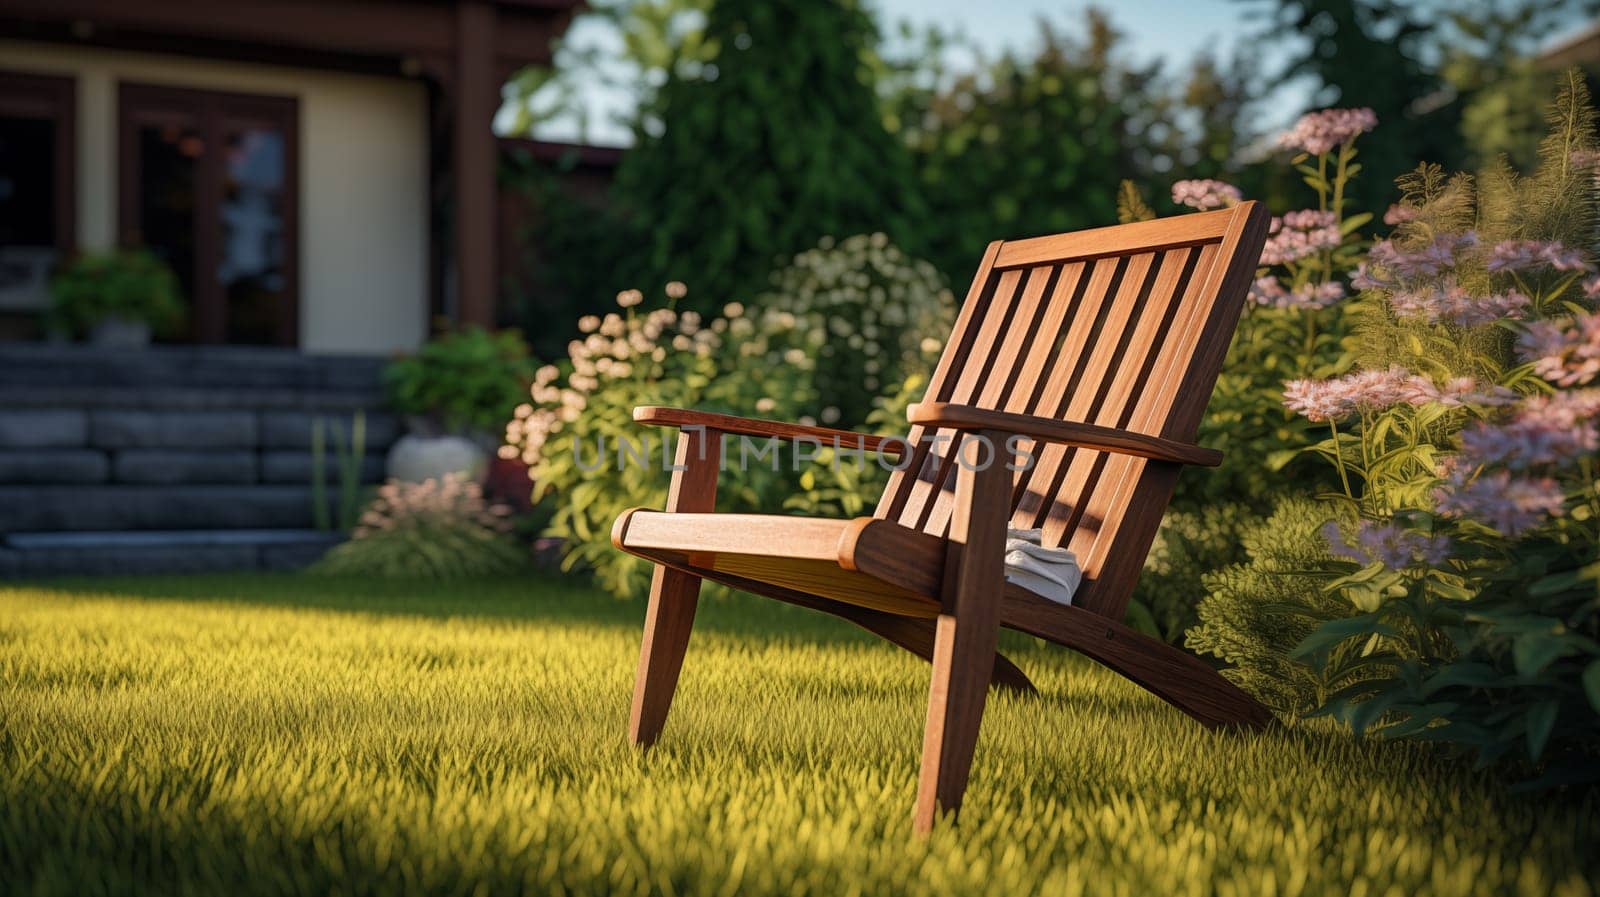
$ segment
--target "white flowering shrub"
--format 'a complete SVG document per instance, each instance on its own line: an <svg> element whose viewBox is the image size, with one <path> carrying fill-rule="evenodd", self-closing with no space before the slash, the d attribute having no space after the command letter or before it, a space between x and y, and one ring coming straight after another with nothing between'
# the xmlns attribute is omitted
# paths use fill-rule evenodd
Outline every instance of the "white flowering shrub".
<svg viewBox="0 0 1600 897"><path fill-rule="evenodd" d="M535 500L550 502L555 509L546 533L566 540L565 567L591 570L600 586L618 597L643 597L649 584L650 564L612 548L609 536L613 521L625 508L664 506L677 431L636 424L631 409L641 405L659 405L794 421L814 419L817 407L813 382L815 355L824 335L784 310L748 310L733 302L714 320L669 306L642 310L643 294L633 289L619 294L619 311L580 320L581 338L570 343L565 361L538 369L528 402L520 405L507 429L501 457L520 458L529 465ZM789 455L781 455L777 472L768 457L720 480L718 505L721 510L770 511L799 489ZM686 287L676 282L666 288L669 301L683 297Z"/></svg>
<svg viewBox="0 0 1600 897"><path fill-rule="evenodd" d="M930 370L952 328L957 302L932 264L909 256L890 243L884 233L852 236L837 242L827 237L815 248L795 256L791 263L773 274L771 291L759 299L763 308L791 313L824 335L817 349L816 385L822 423L853 428L865 423L878 396L896 387L905 377Z"/></svg>

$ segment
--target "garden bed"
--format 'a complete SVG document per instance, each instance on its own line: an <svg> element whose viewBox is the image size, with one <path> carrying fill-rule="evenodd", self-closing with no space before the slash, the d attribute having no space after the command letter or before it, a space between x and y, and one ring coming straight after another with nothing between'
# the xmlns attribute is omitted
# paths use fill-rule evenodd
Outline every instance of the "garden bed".
<svg viewBox="0 0 1600 897"><path fill-rule="evenodd" d="M1257 737L1211 733L1092 663L1022 638L1007 647L1042 690L1037 698L998 697L986 719L963 819L920 842L909 829L928 672L921 662L828 619L756 599L713 602L703 609L672 718L660 746L641 758L623 741L643 604L620 603L554 578L423 587L285 576L121 580L0 589L0 878L21 893L177 892L280 893L973 893L1586 893L1596 876L1597 800L1553 794L1525 798L1418 745L1361 741L1305 723Z"/></svg>

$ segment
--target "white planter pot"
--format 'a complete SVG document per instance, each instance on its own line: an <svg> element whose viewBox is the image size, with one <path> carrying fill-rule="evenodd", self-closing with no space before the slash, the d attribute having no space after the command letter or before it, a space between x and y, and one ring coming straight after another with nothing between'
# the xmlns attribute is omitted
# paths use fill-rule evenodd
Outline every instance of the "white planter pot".
<svg viewBox="0 0 1600 897"><path fill-rule="evenodd" d="M146 322L116 317L111 317L102 320L94 325L89 335L89 343L95 347L107 349L139 349L147 347L151 340L151 329Z"/></svg>
<svg viewBox="0 0 1600 897"><path fill-rule="evenodd" d="M471 480L480 481L488 470L489 453L471 439L457 435L427 436L408 434L400 438L389 450L386 461L387 477L407 482L420 482L430 479L439 479L450 473L461 473Z"/></svg>

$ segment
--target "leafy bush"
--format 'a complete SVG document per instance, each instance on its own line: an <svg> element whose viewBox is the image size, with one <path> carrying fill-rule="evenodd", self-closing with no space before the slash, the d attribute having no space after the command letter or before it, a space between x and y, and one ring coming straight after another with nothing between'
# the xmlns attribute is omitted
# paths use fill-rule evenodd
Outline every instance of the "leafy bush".
<svg viewBox="0 0 1600 897"><path fill-rule="evenodd" d="M1356 281L1362 286L1358 353L1363 368L1342 378L1289 383L1285 401L1310 421L1326 424L1330 436L1308 450L1330 462L1342 485L1331 503L1342 524L1326 533L1344 573L1327 586L1359 615L1323 625L1295 650L1298 657L1318 665L1339 652L1359 651L1363 675L1329 698L1326 710L1360 729L1453 743L1489 762L1505 759L1546 766L1545 783L1594 777L1600 742L1600 495L1595 462L1600 436L1600 317L1592 311L1600 290L1592 256L1597 216L1595 115L1581 77L1572 72L1553 108L1538 172L1524 179L1497 168L1476 179L1425 166L1403 180L1404 202L1390 214L1399 224L1392 239L1374 245Z"/></svg>
<svg viewBox="0 0 1600 897"><path fill-rule="evenodd" d="M433 580L512 573L527 566L527 552L510 536L509 509L488 505L478 484L454 473L441 479L414 483L392 481L380 487L376 498L364 511L350 541L335 546L310 571L330 575L355 575L390 579Z"/></svg>
<svg viewBox="0 0 1600 897"><path fill-rule="evenodd" d="M664 307L641 313L642 293L630 290L618 295L623 312L584 318L579 325L586 337L572 342L563 365L547 365L536 372L529 401L516 408L501 453L529 463L535 498L557 503L547 534L566 539L565 567L590 567L601 587L620 597L643 595L652 565L613 549L609 536L613 521L627 507L664 507L676 431L643 427L631 419L634 406L659 405L805 421L814 404L814 355L825 334L802 324L793 314L771 310L747 312L741 304L729 303L721 317L706 321L696 312ZM749 461L739 475L722 478L717 503L722 510L772 510L799 488L789 466L770 456ZM737 442L727 463L738 467Z"/></svg>
<svg viewBox="0 0 1600 897"><path fill-rule="evenodd" d="M905 255L881 233L848 237L840 242L826 237L817 247L800 254L772 276L772 289L758 301L761 307L790 312L827 334L818 349L814 376L823 423L854 427L864 422L882 389L914 372L930 369L954 321L955 301L937 270L929 263Z"/></svg>
<svg viewBox="0 0 1600 897"><path fill-rule="evenodd" d="M1153 543L1128 610L1128 622L1139 630L1173 643L1180 642L1185 632L1197 622L1196 607L1207 594L1202 579L1207 573L1245 560L1239 533L1256 521L1248 503L1220 504L1200 512L1176 510L1167 513Z"/></svg>
<svg viewBox="0 0 1600 897"><path fill-rule="evenodd" d="M466 430L495 433L503 427L527 389L532 367L527 347L519 332L510 329L492 333L478 327L469 327L431 339L417 352L391 362L383 373L392 406L402 413L416 416L435 428L455 432Z"/></svg>
<svg viewBox="0 0 1600 897"><path fill-rule="evenodd" d="M1332 692L1350 683L1350 651L1342 650L1316 665L1294 655L1295 650L1321 623L1348 618L1354 614L1345 600L1325 588L1334 577L1332 556L1322 532L1331 515L1328 508L1310 499L1284 499L1270 516L1245 529L1239 537L1249 560L1226 567L1203 577L1206 596L1197 606L1199 625L1188 631L1185 643L1193 651L1218 657L1232 666L1221 673L1270 708L1283 714L1298 715L1320 708Z"/></svg>
<svg viewBox="0 0 1600 897"><path fill-rule="evenodd" d="M108 319L116 318L148 324L156 334L169 334L182 324L185 313L176 276L164 262L146 249L135 249L77 255L51 283L54 317L68 330L81 333Z"/></svg>

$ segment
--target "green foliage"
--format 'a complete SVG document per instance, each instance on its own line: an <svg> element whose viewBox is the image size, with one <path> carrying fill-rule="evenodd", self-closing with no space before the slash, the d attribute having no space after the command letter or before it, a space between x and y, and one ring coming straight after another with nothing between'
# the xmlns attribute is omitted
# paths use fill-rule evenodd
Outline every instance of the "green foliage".
<svg viewBox="0 0 1600 897"><path fill-rule="evenodd" d="M1381 255L1374 249L1357 339L1367 379L1425 393L1405 400L1361 398L1348 408L1315 412L1329 421L1328 438L1308 448L1339 471L1341 515L1354 538L1338 549L1346 569L1330 587L1362 614L1318 629L1296 651L1313 664L1333 652L1360 651L1361 678L1327 697L1326 711L1359 730L1440 742L1525 772L1543 772L1536 786L1593 779L1600 738L1600 535L1600 490L1593 454L1600 399L1582 362L1536 347L1572 327L1593 327L1593 254L1595 218L1595 118L1582 77L1570 72L1551 110L1538 171L1526 178L1499 167L1475 179L1426 165L1401 181L1409 217ZM1417 312L1442 296L1484 303L1497 313L1466 320ZM1516 261L1520 240L1541 241L1546 260ZM1336 396L1350 383L1308 385ZM1508 313L1496 310L1508 295L1519 301Z"/></svg>
<svg viewBox="0 0 1600 897"><path fill-rule="evenodd" d="M1429 61L1438 20L1422 16L1406 5L1385 0L1272 0L1276 10L1261 40L1280 41L1285 34L1307 35L1274 81L1311 75L1319 87L1312 106L1368 107L1374 110L1382 127L1362 144L1371 175L1354 188L1359 207L1383 208L1391 183L1421 156L1454 166L1464 161L1457 126L1459 112L1454 105L1439 105L1442 82Z"/></svg>
<svg viewBox="0 0 1600 897"><path fill-rule="evenodd" d="M1020 637L1004 646L1042 688L1038 698L991 697L963 817L922 839L911 836L910 817L928 683L927 664L828 617L766 600L702 603L666 737L643 756L622 737L639 644L639 610L553 577L524 577L429 583L251 574L0 587L0 881L18 894L644 894L841 895L1228 894L1583 895L1599 874L1600 806L1594 794L1513 800L1492 780L1416 747L1350 739L1315 726L1220 738L1100 666Z"/></svg>
<svg viewBox="0 0 1600 897"><path fill-rule="evenodd" d="M510 329L492 333L478 327L469 327L431 339L418 352L396 359L383 370L391 404L398 412L422 417L444 430L495 432L502 427L525 394L532 367L527 347L519 332Z"/></svg>
<svg viewBox="0 0 1600 897"><path fill-rule="evenodd" d="M350 540L332 548L311 570L315 574L329 576L356 576L390 580L429 581L514 573L527 567L527 551L508 536L510 525L506 508L488 505L478 484L455 474L447 474L444 479L412 483L391 481L382 486L359 520Z"/></svg>
<svg viewBox="0 0 1600 897"><path fill-rule="evenodd" d="M146 249L134 249L102 253L86 253L76 256L51 282L52 316L70 331L81 333L108 319L116 318L148 324L157 335L171 334L182 324L185 314L177 278L168 265Z"/></svg>
<svg viewBox="0 0 1600 897"><path fill-rule="evenodd" d="M601 588L622 598L645 595L651 564L613 549L609 534L615 518L628 507L664 507L676 431L643 427L632 420L634 406L657 405L790 420L805 419L815 403L814 356L825 334L801 323L793 314L770 310L750 312L731 302L722 316L708 321L693 311L679 312L669 307L643 312L634 309L643 296L635 290L623 292L624 312L586 318L579 325L586 337L572 343L562 365L547 365L536 373L530 397L507 428L505 453L519 455L531 468L535 499L556 503L548 534L566 539L565 567L590 569ZM730 440L728 466L742 469L719 484L720 510L770 511L799 489L790 458L780 452L742 458L738 442Z"/></svg>
<svg viewBox="0 0 1600 897"><path fill-rule="evenodd" d="M871 19L853 0L721 0L709 10L703 39L717 51L704 65L673 71L644 111L635 145L616 176L619 202L640 220L643 239L635 281L653 285L682 280L692 287L687 305L703 313L730 299L747 301L761 289L771 264L815 244L826 235L884 231L899 244L913 249L919 223L925 219L911 175L905 150L883 127L867 63L877 35Z"/></svg>
<svg viewBox="0 0 1600 897"><path fill-rule="evenodd" d="M911 372L930 370L955 320L955 301L935 267L906 255L880 233L852 236L838 242L826 237L818 247L795 256L791 263L773 274L771 290L757 302L762 308L791 313L826 335L817 351L813 374L822 423L854 428L865 421L876 399L886 386L899 383Z"/></svg>
<svg viewBox="0 0 1600 897"><path fill-rule="evenodd" d="M311 483L313 514L316 528L325 531L332 530L337 519L338 530L346 532L354 530L360 510L362 469L366 452L366 420L364 411L358 409L352 417L348 431L336 424L330 427L328 421L320 416L313 420L311 436ZM330 506L327 493L327 458L330 435L338 485L337 502Z"/></svg>
<svg viewBox="0 0 1600 897"><path fill-rule="evenodd" d="M1352 683L1352 663L1359 659L1360 645L1341 647L1313 663L1295 655L1295 649L1322 624L1346 620L1358 613L1345 599L1327 589L1339 568L1322 533L1333 512L1326 506L1303 498L1284 499L1269 517L1242 532L1240 539L1249 559L1204 577L1207 594L1196 610L1201 624L1189 630L1185 642L1192 651L1217 657L1232 665L1221 673L1277 712L1294 717L1321 707L1332 693Z"/></svg>
<svg viewBox="0 0 1600 897"><path fill-rule="evenodd" d="M1139 176L1145 171L1136 157L1148 147L1139 127L1141 113L1150 110L1155 69L1130 67L1120 60L1121 38L1102 13L1087 13L1087 38L1081 41L1041 21L1039 50L1030 58L1008 51L995 62L929 82L919 65L889 97L888 118L913 152L920 189L928 199L929 213L922 221L926 257L955 282L969 279L988 241L1101 226L1115 219L1117 208L1113 186L1119 178Z"/></svg>
<svg viewBox="0 0 1600 897"><path fill-rule="evenodd" d="M1251 504L1217 504L1202 511L1171 510L1165 516L1148 555L1128 612L1128 622L1142 631L1172 643L1180 643L1184 633L1198 621L1196 608L1207 593L1203 581L1205 574L1246 560L1238 535L1255 521Z"/></svg>

